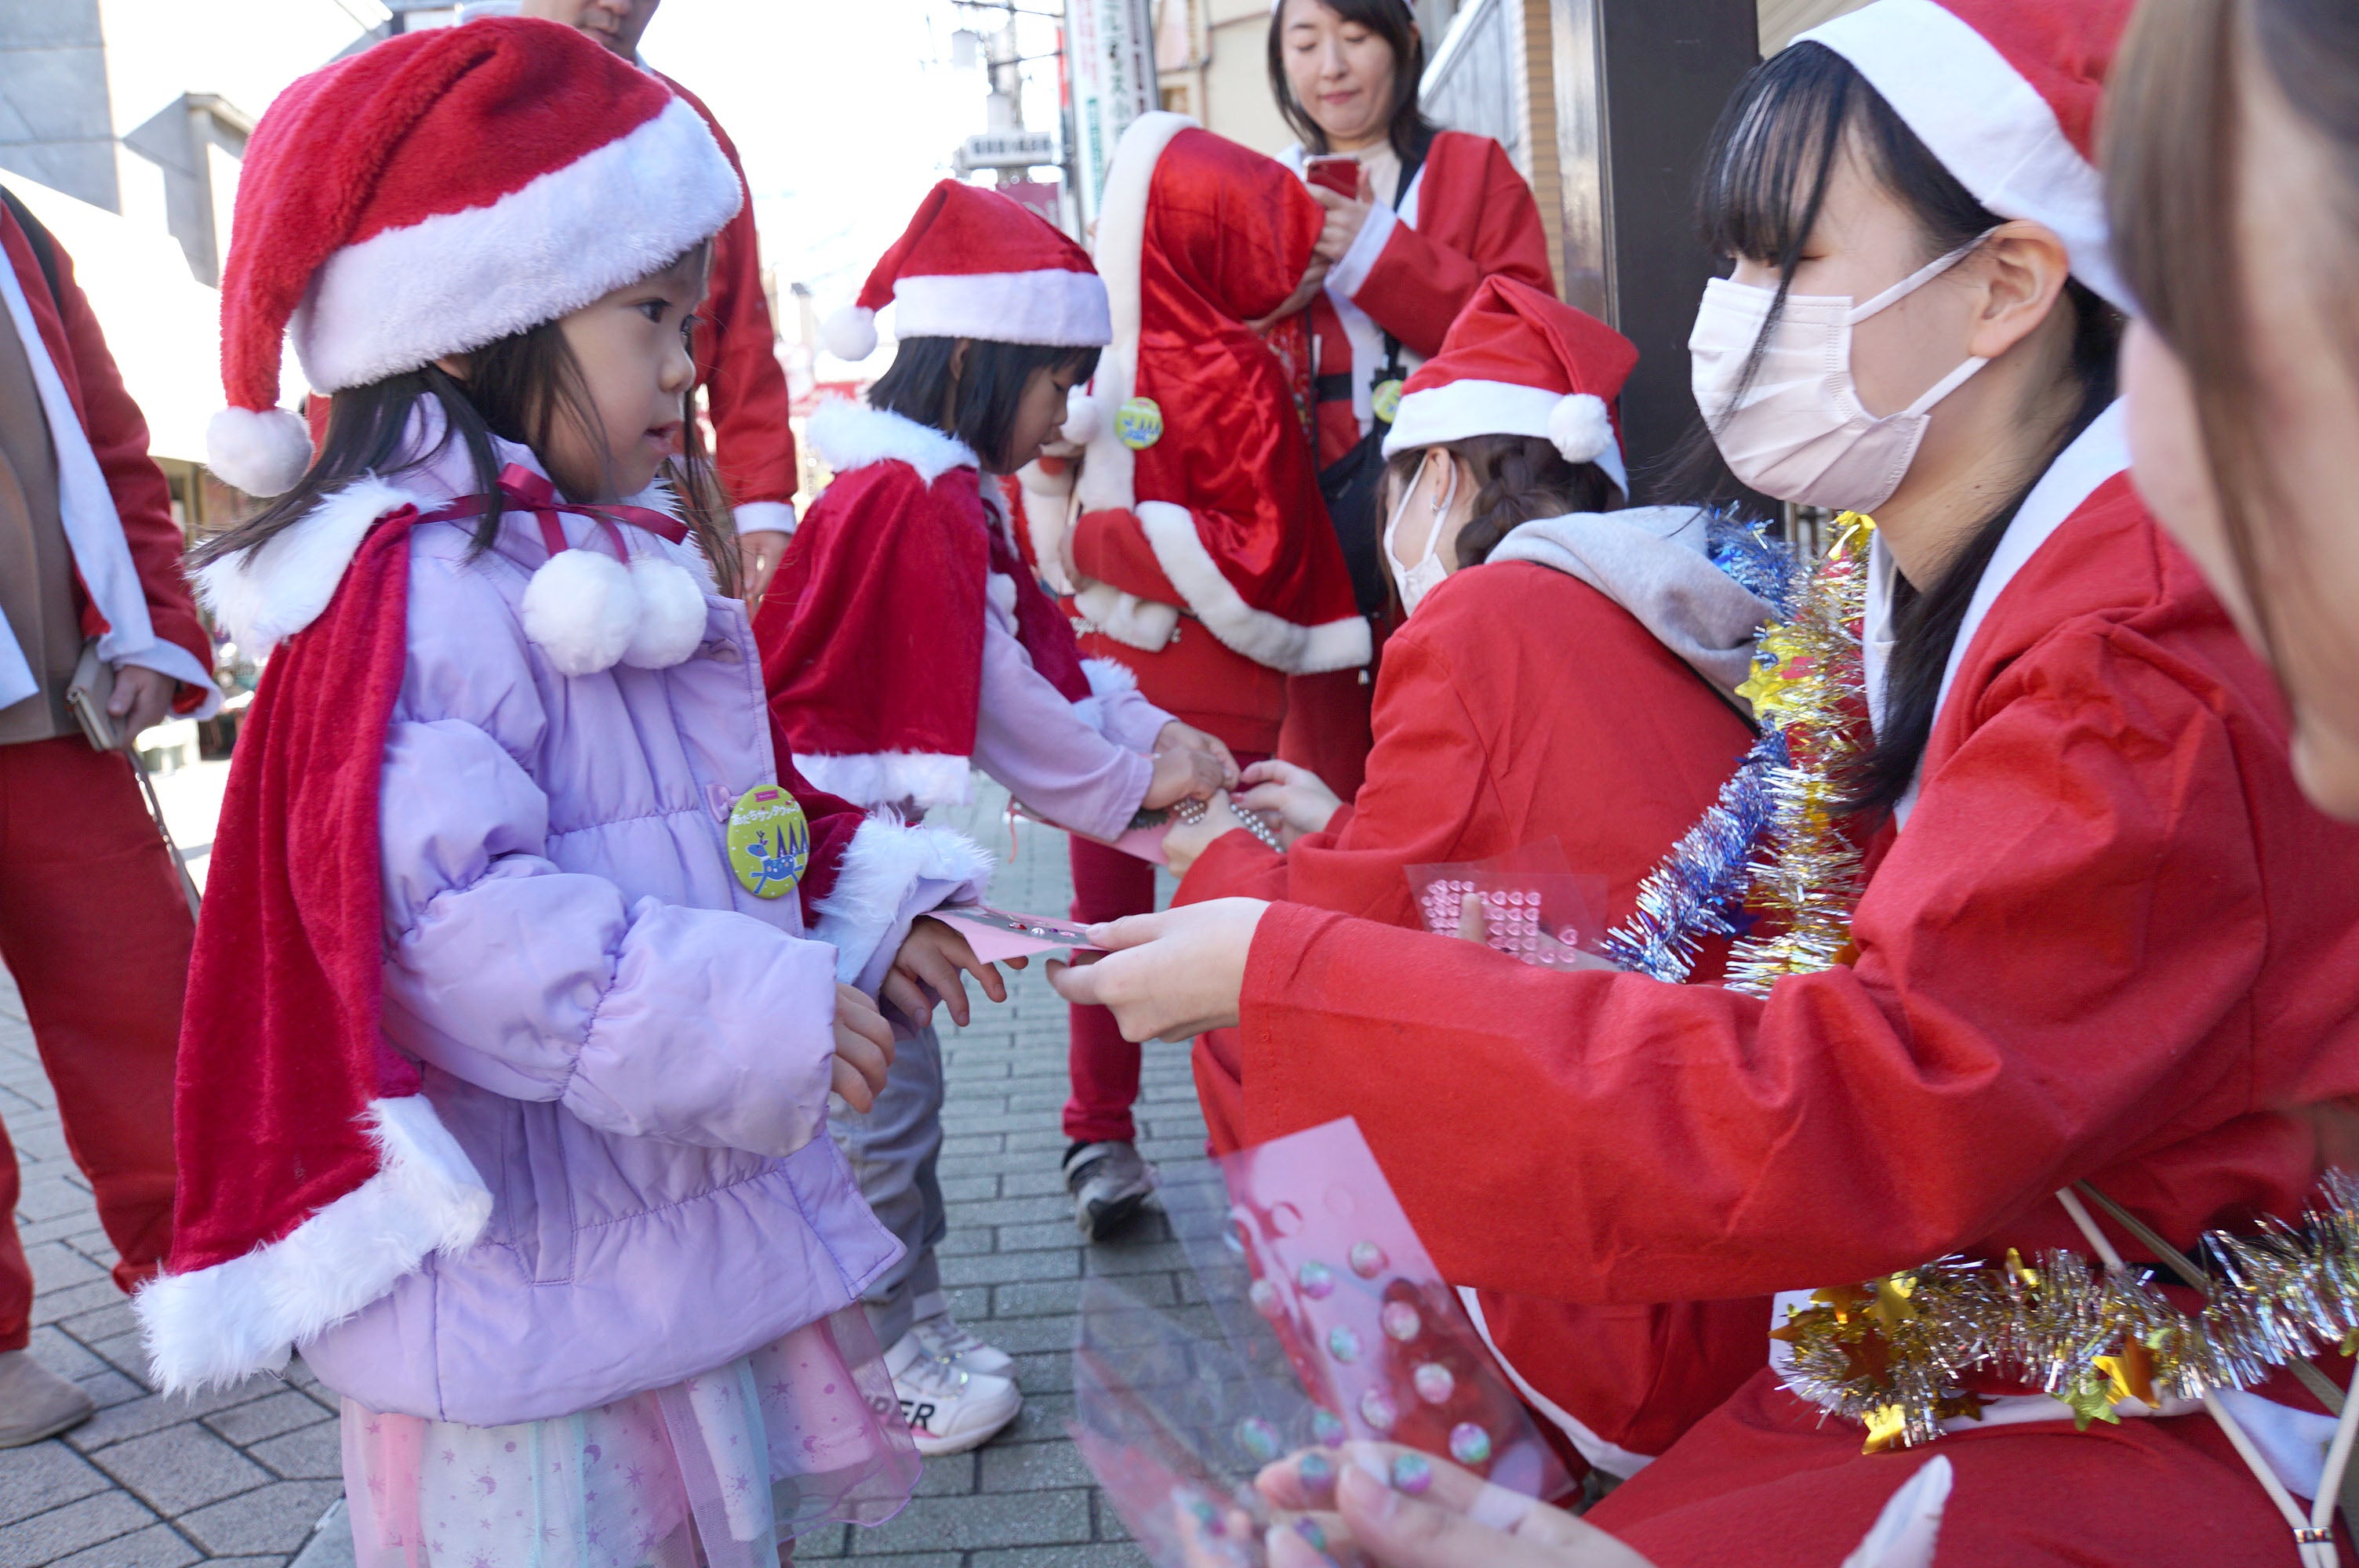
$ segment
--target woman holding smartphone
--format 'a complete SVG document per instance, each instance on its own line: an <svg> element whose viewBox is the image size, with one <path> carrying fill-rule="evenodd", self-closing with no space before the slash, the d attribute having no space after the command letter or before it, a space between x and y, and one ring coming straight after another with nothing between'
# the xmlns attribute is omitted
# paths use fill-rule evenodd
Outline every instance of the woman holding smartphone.
<svg viewBox="0 0 2359 1568"><path fill-rule="evenodd" d="M1555 294L1539 212L1529 188L1494 139L1434 127L1417 104L1427 53L1408 0L1276 0L1268 39L1268 70L1277 106L1301 139L1277 157L1306 178L1327 216L1305 284L1317 356L1318 451L1322 487L1365 611L1384 610L1386 580L1375 550L1375 493L1384 466L1379 449L1403 380L1432 352L1484 278L1498 274ZM1356 670L1293 678L1280 757L1313 770L1343 799L1356 794L1370 741L1370 686Z"/></svg>

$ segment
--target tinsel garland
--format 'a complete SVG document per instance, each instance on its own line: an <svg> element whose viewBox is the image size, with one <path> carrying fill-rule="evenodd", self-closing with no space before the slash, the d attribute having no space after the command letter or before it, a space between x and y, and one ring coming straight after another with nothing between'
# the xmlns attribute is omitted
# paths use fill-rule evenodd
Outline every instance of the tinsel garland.
<svg viewBox="0 0 2359 1568"><path fill-rule="evenodd" d="M1945 1418L1980 1414L1969 1378L2029 1384L2066 1402L2083 1431L2091 1421L2119 1422L2114 1405L2131 1399L2159 1410L2167 1400L2199 1400L2211 1390L2252 1388L2279 1368L2332 1347L2350 1354L2359 1332L2359 1178L2332 1170L2299 1227L2272 1220L2257 1236L2207 1232L2201 1246L2212 1284L2200 1313L2178 1308L2137 1269L2104 1270L2072 1251L2048 1251L2028 1266L2012 1249L2002 1263L1947 1260L1853 1287L1821 1291L1771 1336L1793 1347L1786 1385L1826 1411L1868 1426L1867 1453L1938 1438Z"/></svg>
<svg viewBox="0 0 2359 1568"><path fill-rule="evenodd" d="M1762 633L1754 675L1739 691L1752 701L1764 732L1715 803L1639 886L1633 917L1605 935L1603 955L1622 968L1675 983L1685 980L1706 935L1737 935L1744 913L1767 918L1769 929L1734 946L1724 985L1760 996L1782 975L1821 970L1836 961L1849 940L1849 918L1859 892L1860 856L1835 822L1835 808L1860 748L1856 698L1863 687L1858 625L1864 608L1870 519L1848 512L1838 518L1836 543L1797 594L1791 559L1753 530L1749 545L1720 522L1713 552L1723 569L1770 601L1779 617Z"/></svg>

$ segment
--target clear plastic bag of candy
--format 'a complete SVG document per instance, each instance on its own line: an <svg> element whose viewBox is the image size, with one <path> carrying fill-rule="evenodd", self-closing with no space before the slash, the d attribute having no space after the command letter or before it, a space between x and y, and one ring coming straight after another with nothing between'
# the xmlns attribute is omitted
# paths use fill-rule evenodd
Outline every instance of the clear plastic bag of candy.
<svg viewBox="0 0 2359 1568"><path fill-rule="evenodd" d="M1413 865L1405 871L1426 928L1436 935L1461 935L1466 898L1479 899L1485 941L1494 948L1533 965L1551 967L1567 962L1572 952L1599 953L1604 933L1607 885L1604 877L1571 871L1560 841L1554 837L1484 861Z"/></svg>
<svg viewBox="0 0 2359 1568"><path fill-rule="evenodd" d="M1448 1459L1521 1495L1549 1499L1568 1490L1570 1480L1433 1265L1353 1121L1346 1119L1252 1148L1164 1181L1161 1200L1195 1279L1180 1307L1151 1307L1103 1280L1085 1286L1075 1365L1075 1440L1135 1538L1158 1568L1260 1563L1262 1533L1274 1520L1250 1484L1262 1465L1288 1453L1318 1449L1333 1454L1353 1439L1382 1440Z"/></svg>

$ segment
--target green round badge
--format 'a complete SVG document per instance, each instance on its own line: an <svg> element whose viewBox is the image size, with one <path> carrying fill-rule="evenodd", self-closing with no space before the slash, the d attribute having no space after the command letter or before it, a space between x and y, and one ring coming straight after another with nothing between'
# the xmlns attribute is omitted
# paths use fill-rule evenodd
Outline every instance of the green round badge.
<svg viewBox="0 0 2359 1568"><path fill-rule="evenodd" d="M1395 422L1403 393L1403 381L1396 378L1384 380L1375 387L1372 399L1374 415L1376 419L1388 425Z"/></svg>
<svg viewBox="0 0 2359 1568"><path fill-rule="evenodd" d="M1117 436L1125 446L1135 451L1151 447L1158 441L1164 431L1163 418L1158 405L1151 398L1135 396L1125 400L1117 412L1115 426Z"/></svg>
<svg viewBox="0 0 2359 1568"><path fill-rule="evenodd" d="M740 882L757 898L777 899L794 891L810 860L810 829L805 813L794 797L781 786L768 785L750 790L736 802L728 822L727 843L732 867Z"/></svg>

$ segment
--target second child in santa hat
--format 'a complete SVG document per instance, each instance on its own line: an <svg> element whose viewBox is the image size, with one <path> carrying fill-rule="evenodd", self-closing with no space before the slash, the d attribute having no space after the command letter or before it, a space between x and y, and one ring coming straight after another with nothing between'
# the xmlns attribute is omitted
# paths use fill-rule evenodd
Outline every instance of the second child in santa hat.
<svg viewBox="0 0 2359 1568"><path fill-rule="evenodd" d="M619 1568L655 1560L769 1568L792 1535L832 1519L879 1523L907 1499L919 1463L857 1300L900 1250L869 1212L827 1132L831 1092L864 1104L883 1080L892 1036L864 990L951 987L966 945L919 913L982 891L989 860L957 835L871 818L808 787L766 721L727 524L702 496L658 482L694 470L688 338L711 240L742 199L732 168L692 107L569 27L506 18L395 38L296 82L260 121L248 149L222 300L226 409L212 428L215 471L276 502L200 552L203 597L244 644L275 649L237 745L192 966L175 1109L180 1177L171 1258L136 1302L160 1387L189 1390L283 1367L294 1348L342 1401L346 1492L363 1567L540 1560ZM276 402L281 341L289 326L309 380L336 398L322 451Z"/></svg>
<svg viewBox="0 0 2359 1568"><path fill-rule="evenodd" d="M1406 611L1376 685L1368 776L1348 805L1306 770L1275 760L1246 768L1241 805L1281 817L1282 855L1245 831L1225 796L1166 841L1184 903L1233 895L1283 900L1421 930L1410 867L1478 861L1555 843L1571 871L1603 881L1610 924L1630 917L1643 880L1716 796L1754 739L1734 687L1749 674L1755 633L1769 608L1707 553L1712 521L1697 507L1620 508L1625 476L1613 411L1636 350L1605 324L1526 284L1496 277L1483 284L1434 356L1409 376L1387 444L1389 522L1379 542ZM1625 1479L1734 1390L1757 1366L1767 1300L1596 1308L1470 1289L1468 1309L1534 1405L1593 1465ZM1235 1030L1201 1034L1193 1045L1196 1077L1216 1152L1238 1147L1256 1085L1243 1076ZM1719 936L1705 943L1691 979L1716 983L1727 947ZM1406 1195L1419 1188L1420 1170L1395 1164L1389 1173Z"/></svg>
<svg viewBox="0 0 2359 1568"><path fill-rule="evenodd" d="M1145 700L1120 665L1083 658L1070 625L1020 557L996 479L1031 461L1065 416L1069 391L1090 374L1110 333L1105 290L1082 248L1022 206L991 190L944 179L926 198L902 237L876 265L856 305L828 323L833 349L856 360L875 348L875 312L890 304L899 341L895 362L861 404L833 403L811 418L809 436L837 476L805 517L756 622L772 710L815 782L862 804L914 814L970 800L972 771L980 768L1029 809L1081 835L1116 839L1138 815L1234 782L1234 764L1219 742ZM867 1304L926 1454L957 1453L987 1440L1018 1413L1012 1358L974 1338L951 1318L933 1250L946 1229L934 1169L944 1096L939 1039L926 1028L903 1043L876 1108L839 1126L868 1197L909 1252L868 1291Z"/></svg>

